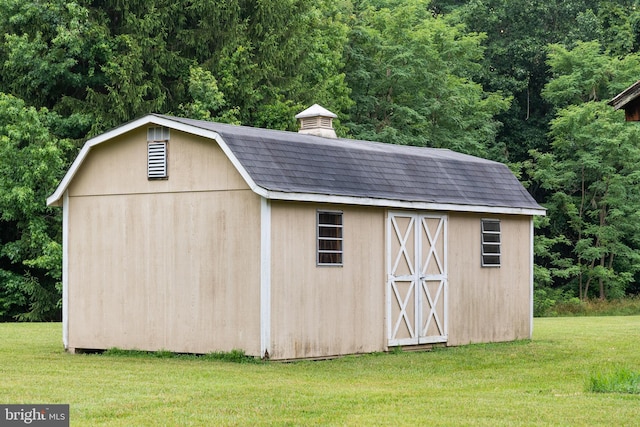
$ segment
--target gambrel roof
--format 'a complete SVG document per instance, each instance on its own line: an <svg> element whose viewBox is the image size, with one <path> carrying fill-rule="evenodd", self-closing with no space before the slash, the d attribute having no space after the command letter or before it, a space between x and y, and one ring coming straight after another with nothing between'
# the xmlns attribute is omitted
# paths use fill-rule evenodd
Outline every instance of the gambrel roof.
<svg viewBox="0 0 640 427"><path fill-rule="evenodd" d="M268 199L311 201L406 208L543 215L545 211L535 201L507 167L500 163L454 152L450 150L396 145L356 140L326 138L292 132L270 130L161 115L149 115L92 139L87 142L56 191L47 201L49 205L58 205L67 186L91 147L138 127L150 125L164 126L215 140L220 146L253 191Z"/></svg>

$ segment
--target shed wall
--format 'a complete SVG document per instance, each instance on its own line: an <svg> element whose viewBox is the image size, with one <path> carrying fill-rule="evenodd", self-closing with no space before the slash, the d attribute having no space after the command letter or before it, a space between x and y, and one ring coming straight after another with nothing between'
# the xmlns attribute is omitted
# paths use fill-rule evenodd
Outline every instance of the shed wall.
<svg viewBox="0 0 640 427"><path fill-rule="evenodd" d="M385 350L384 325L385 282L384 277L384 235L385 213L383 209L376 208L273 201L272 206L272 263L271 296L272 358L281 359L320 357ZM318 209L342 211L344 224L344 255L343 266L316 266L316 213Z"/></svg>
<svg viewBox="0 0 640 427"><path fill-rule="evenodd" d="M214 141L172 130L168 148L168 180L147 180L147 133L144 127L94 146L75 176L69 188L70 196L83 196L117 194L135 194L240 190L249 188L235 168Z"/></svg>
<svg viewBox="0 0 640 427"><path fill-rule="evenodd" d="M498 216L451 213L449 219L449 337L448 345L460 345L483 342L496 342L531 338L531 257L530 216ZM481 226L479 221L483 218L496 218L501 220L502 256L500 267L481 267Z"/></svg>
<svg viewBox="0 0 640 427"><path fill-rule="evenodd" d="M259 355L260 198L251 191L215 143L172 130L169 146L169 180L149 181L146 177L146 129L135 131L94 148L69 187L69 247L68 300L69 348L114 348L203 353L243 348L248 354Z"/></svg>

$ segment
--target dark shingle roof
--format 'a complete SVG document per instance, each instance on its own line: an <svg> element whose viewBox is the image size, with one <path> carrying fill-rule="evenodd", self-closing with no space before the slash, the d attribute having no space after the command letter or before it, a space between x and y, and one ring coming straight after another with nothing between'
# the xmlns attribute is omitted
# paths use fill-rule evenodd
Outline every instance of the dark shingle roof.
<svg viewBox="0 0 640 427"><path fill-rule="evenodd" d="M447 150L396 145L365 141L325 138L291 132L277 131L166 116L157 116L165 119L218 133L243 167L258 186L270 191L395 200L406 202L418 202L542 210L507 167L503 164Z"/></svg>

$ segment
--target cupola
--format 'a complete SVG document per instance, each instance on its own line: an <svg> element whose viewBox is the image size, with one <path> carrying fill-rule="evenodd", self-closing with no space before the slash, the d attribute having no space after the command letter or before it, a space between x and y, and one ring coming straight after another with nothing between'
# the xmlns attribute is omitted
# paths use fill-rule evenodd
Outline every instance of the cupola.
<svg viewBox="0 0 640 427"><path fill-rule="evenodd" d="M337 138L336 132L333 128L332 121L337 115L317 104L315 104L310 107L295 116L295 117L299 122L299 133L308 134L330 138Z"/></svg>

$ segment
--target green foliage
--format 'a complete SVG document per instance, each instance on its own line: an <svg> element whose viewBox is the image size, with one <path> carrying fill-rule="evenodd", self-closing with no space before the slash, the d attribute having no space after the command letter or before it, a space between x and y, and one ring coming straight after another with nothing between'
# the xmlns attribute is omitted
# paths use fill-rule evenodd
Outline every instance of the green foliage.
<svg viewBox="0 0 640 427"><path fill-rule="evenodd" d="M534 317L546 317L559 315L557 308L560 305L571 305L580 304L580 300L572 296L572 293L550 287L536 287L534 290Z"/></svg>
<svg viewBox="0 0 640 427"><path fill-rule="evenodd" d="M28 304L28 295L24 286L25 278L17 273L5 269L0 269L0 321L4 321L13 320L15 316L26 311Z"/></svg>
<svg viewBox="0 0 640 427"><path fill-rule="evenodd" d="M504 146L504 154L509 162L523 162L529 159L529 151L533 149L543 152L549 151L548 127L554 112L548 98L542 97L542 92L550 79L550 66L547 61L550 44L571 50L582 42L596 42L613 57L621 57L637 51L640 46L639 27L640 11L635 0L596 1L592 0L553 0L543 1L517 0L473 0L461 2L450 0L433 0L432 8L439 11L448 11L473 31L487 33L486 50L482 64L483 75L480 81L488 91L498 91L514 97L510 109L496 118L505 124L499 130L497 137L498 144ZM627 86L638 78L637 70L631 74L629 79L622 79ZM597 52L587 52L583 62ZM538 197L536 188L532 186L531 191ZM601 99L608 95L600 93ZM585 64L592 68L596 65ZM618 87L620 92L625 87Z"/></svg>
<svg viewBox="0 0 640 427"><path fill-rule="evenodd" d="M496 117L504 124L499 130L496 141L504 147L504 157L511 162L527 161L531 149L547 150L546 130L550 119L548 103L541 97L541 91L548 80L548 68L545 62L546 54L545 47L550 43L563 43L576 22L576 14L592 2L555 0L544 1L514 0L473 0L465 2L452 13L471 30L486 33L486 52L481 63L481 82L488 91L499 91L514 98L509 110ZM435 0L436 4L448 2Z"/></svg>
<svg viewBox="0 0 640 427"><path fill-rule="evenodd" d="M185 105L181 104L179 107L181 114L186 117L202 120L210 120L227 123L239 124L237 117L239 113L238 108L222 110L227 104L225 100L224 95L218 88L217 80L210 72L199 67L191 67L188 89L192 102Z"/></svg>
<svg viewBox="0 0 640 427"><path fill-rule="evenodd" d="M626 367L619 367L606 370L598 370L590 375L587 386L587 391L598 393L617 393L640 394L640 373L632 370Z"/></svg>
<svg viewBox="0 0 640 427"><path fill-rule="evenodd" d="M616 298L624 295L626 287L633 279L633 275L640 270L640 258L635 250L640 239L640 229L638 225L640 206L637 165L640 161L640 132L637 128L626 126L618 113L603 103L591 102L561 109L551 126L553 153L542 154L534 152L533 156L537 160L531 174L550 195L547 204L549 218L548 233L538 244L543 245L547 260L555 269L555 276L577 281L580 298L588 298L591 283L599 283L600 298L607 296ZM569 257L573 262L567 263Z"/></svg>
<svg viewBox="0 0 640 427"><path fill-rule="evenodd" d="M547 62L552 71L552 78L542 91L542 95L553 105L558 108L594 101L608 100L627 87L629 83L636 79L640 65L640 54L631 54L621 58L613 57L603 51L599 42L595 41L589 42L578 42L575 47L569 49L563 45L553 44L548 47L548 58Z"/></svg>
<svg viewBox="0 0 640 427"><path fill-rule="evenodd" d="M625 123L621 112L615 111L602 100L610 98L626 85L630 74L640 72L639 56L635 53L619 59L602 52L599 42L578 42L572 50L558 44L549 46L549 63L553 78L545 87L543 95L556 109L556 115L550 124L550 152L530 151L531 161L527 164L528 174L545 195L545 205L548 209L548 219L538 224L542 234L536 241L536 256L540 275L539 285L571 286L582 300L596 295L600 298L620 298L624 295L640 270L640 257L636 249L640 243L640 228L638 224L640 208L639 173L640 155L640 128Z"/></svg>
<svg viewBox="0 0 640 427"><path fill-rule="evenodd" d="M341 10L335 3L327 0L317 2L298 0L245 3L237 1L226 2L190 1L184 8L186 24L177 33L176 49L216 77L219 90L224 96L228 107L236 110L234 114L242 124L294 130L295 124L293 116L311 103L318 102L340 115L350 104L349 91L340 72L342 51L346 38L346 31Z"/></svg>
<svg viewBox="0 0 640 427"><path fill-rule="evenodd" d="M536 289L534 293L534 316L539 317L564 317L587 316L636 316L640 315L640 296L604 300L598 299L581 300L573 295L573 292L552 288L547 288L543 289Z"/></svg>
<svg viewBox="0 0 640 427"><path fill-rule="evenodd" d="M640 77L640 13L635 0L553 0L539 3L526 0L367 0L356 2L324 0L227 1L109 0L94 2L56 0L32 2L0 0L0 93L4 93L1 104L0 249L0 320L53 318L60 272L60 213L42 206L76 152L81 140L150 112L171 113L188 117L277 129L297 130L294 114L316 102L339 114L335 124L339 135L403 144L443 147L508 162L538 201L548 207L549 217L537 221L535 288L549 293L541 302L557 299L551 290L584 297L617 297L640 290L637 219L637 132L603 103Z"/></svg>
<svg viewBox="0 0 640 427"><path fill-rule="evenodd" d="M541 291L539 298L534 297L534 304L541 304L538 308L534 307L534 315L541 315L549 304L555 303L555 297L547 297L547 292L551 290L556 280L563 279L576 274L572 258L561 252L554 250L555 247L567 245L569 242L565 236L559 231L552 227L549 216L545 217L536 217L534 220L534 227L538 232L535 237L534 242L534 254L536 261L534 265L534 288L536 292ZM539 233L540 230L550 230L545 234ZM548 159L547 155L544 160Z"/></svg>
<svg viewBox="0 0 640 427"><path fill-rule="evenodd" d="M442 17L434 17L428 8L429 2L425 0L399 1L361 1L354 13L346 56L347 81L352 90L352 97L355 102L348 127L356 138L410 145L444 147L471 154L487 156L492 147L499 124L493 117L508 107L509 101L497 93L486 92L473 78L480 72L478 63L483 58L483 34L467 33L462 26L452 24Z"/></svg>
<svg viewBox="0 0 640 427"><path fill-rule="evenodd" d="M293 115L313 102L320 102L339 114L350 106L349 92L342 73L342 52L347 30L343 22L342 8L330 1L312 2L307 0L248 3L237 1L175 1L159 0L140 2L103 1L99 7L62 0L34 3L11 0L0 3L0 28L5 35L0 47L0 91L14 94L37 108L46 107L65 116L86 111L92 118L90 134L95 134L150 112L182 111L191 116L214 119L257 126L265 125L285 129L295 127ZM202 89L215 88L214 94L203 97Z"/></svg>
<svg viewBox="0 0 640 427"><path fill-rule="evenodd" d="M104 29L89 19L89 10L74 2L59 0L43 2L27 2L16 0L0 1L0 28L4 37L0 46L0 91L9 92L23 99L31 106L53 108L65 97L81 98L85 92L86 88L95 82L103 80L100 65L110 53Z"/></svg>
<svg viewBox="0 0 640 427"><path fill-rule="evenodd" d="M57 139L47 129L51 113L26 106L22 101L14 97L0 93L0 184L0 279L0 316L4 320L16 317L22 320L49 320L57 318L57 308L60 297L57 288L61 277L60 214L58 209L46 208L45 199L53 190L66 165L66 154L72 147L69 141Z"/></svg>

